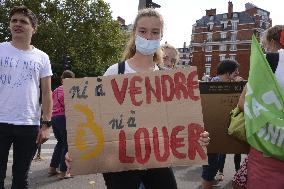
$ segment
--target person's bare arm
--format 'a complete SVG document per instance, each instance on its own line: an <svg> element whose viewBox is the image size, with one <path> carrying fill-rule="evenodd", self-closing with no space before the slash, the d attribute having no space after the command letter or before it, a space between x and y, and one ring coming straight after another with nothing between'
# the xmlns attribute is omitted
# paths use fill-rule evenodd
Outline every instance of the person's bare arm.
<svg viewBox="0 0 284 189"><path fill-rule="evenodd" d="M42 118L43 121L49 121L51 120L52 110L52 100L51 81L51 76L46 76L48 77L41 78L42 99L42 109L43 113ZM44 143L45 142L49 139L49 127L46 125L42 125L42 127L39 132L37 139L37 143L40 144Z"/></svg>

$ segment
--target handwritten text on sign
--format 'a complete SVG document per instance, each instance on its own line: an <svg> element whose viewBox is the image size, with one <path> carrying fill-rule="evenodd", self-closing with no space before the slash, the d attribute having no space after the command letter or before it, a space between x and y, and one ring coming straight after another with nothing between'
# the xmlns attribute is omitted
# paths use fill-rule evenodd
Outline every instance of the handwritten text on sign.
<svg viewBox="0 0 284 189"><path fill-rule="evenodd" d="M74 163L72 169L78 174L101 172L106 172L136 169L195 164L202 163L206 160L206 152L198 142L200 135L203 130L200 96L197 78L197 73L194 66L189 69L180 69L173 71L159 71L147 73L118 75L96 78L68 79L64 81L64 88L67 123L69 150L72 156Z"/></svg>

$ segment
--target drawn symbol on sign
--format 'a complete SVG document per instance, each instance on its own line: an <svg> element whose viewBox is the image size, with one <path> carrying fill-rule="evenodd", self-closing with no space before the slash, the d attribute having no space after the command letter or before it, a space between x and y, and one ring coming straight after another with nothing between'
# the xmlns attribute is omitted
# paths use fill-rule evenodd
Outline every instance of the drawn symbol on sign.
<svg viewBox="0 0 284 189"><path fill-rule="evenodd" d="M86 106L81 104L77 104L73 106L75 107L74 108L85 115L87 120L86 123L80 123L77 129L76 135L75 138L75 146L78 150L83 151L90 151L89 153L85 154L83 154L80 158L83 160L89 160L98 156L102 151L104 147L104 136L103 131L101 127L95 123L94 116L93 112ZM93 135L95 135L97 142L95 146L93 147L88 146L88 145L84 139L84 137L86 134L86 129L90 129ZM93 148L93 150L90 149Z"/></svg>

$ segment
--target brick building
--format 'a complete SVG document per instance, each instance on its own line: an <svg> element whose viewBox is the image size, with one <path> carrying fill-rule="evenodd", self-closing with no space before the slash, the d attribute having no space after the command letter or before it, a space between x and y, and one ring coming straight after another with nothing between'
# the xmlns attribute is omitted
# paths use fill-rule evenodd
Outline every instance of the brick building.
<svg viewBox="0 0 284 189"><path fill-rule="evenodd" d="M249 70L250 48L252 35L255 34L258 38L263 31L270 27L272 22L269 16L269 12L258 7L250 3L245 3L245 11L239 12L233 12L233 3L229 1L228 4L228 12L220 14L216 14L216 9L206 10L206 15L196 21L192 28L191 42L190 47L191 49L192 65L197 66L199 80L205 72L207 75L214 76L216 75L216 66L221 60L229 58L238 61L240 65L240 75L246 79L247 79Z"/></svg>
<svg viewBox="0 0 284 189"><path fill-rule="evenodd" d="M184 44L182 48L176 48L179 53L179 60L176 66L177 67L186 67L190 65L191 64L190 49L187 45L186 47L186 42L184 42Z"/></svg>

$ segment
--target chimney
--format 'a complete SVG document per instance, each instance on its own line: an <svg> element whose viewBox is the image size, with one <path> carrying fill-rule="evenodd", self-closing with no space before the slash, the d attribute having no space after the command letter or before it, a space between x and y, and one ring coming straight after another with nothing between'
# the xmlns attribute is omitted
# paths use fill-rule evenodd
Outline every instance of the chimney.
<svg viewBox="0 0 284 189"><path fill-rule="evenodd" d="M146 2L147 4L146 0L139 0L138 10L146 8Z"/></svg>
<svg viewBox="0 0 284 189"><path fill-rule="evenodd" d="M183 48L186 48L186 42L184 42Z"/></svg>
<svg viewBox="0 0 284 189"><path fill-rule="evenodd" d="M233 14L233 4L230 0L228 3L228 18L232 18Z"/></svg>
<svg viewBox="0 0 284 189"><path fill-rule="evenodd" d="M123 27L125 24L125 20L119 16L118 15L117 20Z"/></svg>
<svg viewBox="0 0 284 189"><path fill-rule="evenodd" d="M216 9L209 9L211 10L206 10L206 16L215 16L216 14Z"/></svg>

